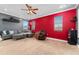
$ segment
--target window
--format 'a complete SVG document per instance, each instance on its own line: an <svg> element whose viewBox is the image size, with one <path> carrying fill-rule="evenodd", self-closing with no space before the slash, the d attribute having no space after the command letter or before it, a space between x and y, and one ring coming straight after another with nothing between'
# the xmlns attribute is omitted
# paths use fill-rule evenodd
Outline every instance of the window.
<svg viewBox="0 0 79 59"><path fill-rule="evenodd" d="M35 30L35 21L32 21L32 30Z"/></svg>
<svg viewBox="0 0 79 59"><path fill-rule="evenodd" d="M62 31L63 29L63 17L61 16L55 16L54 19L54 30L57 31Z"/></svg>
<svg viewBox="0 0 79 59"><path fill-rule="evenodd" d="M23 21L23 29L28 29L28 21L24 20Z"/></svg>

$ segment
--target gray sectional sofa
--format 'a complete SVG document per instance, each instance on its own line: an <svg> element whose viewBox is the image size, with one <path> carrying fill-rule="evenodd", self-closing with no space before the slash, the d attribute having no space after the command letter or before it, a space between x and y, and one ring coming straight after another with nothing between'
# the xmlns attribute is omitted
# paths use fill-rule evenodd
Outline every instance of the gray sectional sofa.
<svg viewBox="0 0 79 59"><path fill-rule="evenodd" d="M10 30L2 30L4 31L0 31L0 35L2 39L2 40L11 39L19 39L27 37L32 37L32 32L30 31L22 32Z"/></svg>

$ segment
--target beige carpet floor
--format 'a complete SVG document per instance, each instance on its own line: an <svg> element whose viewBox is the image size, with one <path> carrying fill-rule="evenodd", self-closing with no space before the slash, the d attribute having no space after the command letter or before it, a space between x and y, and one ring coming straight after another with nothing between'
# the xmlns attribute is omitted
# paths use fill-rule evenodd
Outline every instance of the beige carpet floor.
<svg viewBox="0 0 79 59"><path fill-rule="evenodd" d="M79 48L76 46L67 44L66 42L61 42L53 40L47 40L43 41L37 40L34 38L25 38L27 39L15 40L11 40L13 39L2 41L0 41L0 55L66 55L71 54L69 55L75 54L79 54Z"/></svg>

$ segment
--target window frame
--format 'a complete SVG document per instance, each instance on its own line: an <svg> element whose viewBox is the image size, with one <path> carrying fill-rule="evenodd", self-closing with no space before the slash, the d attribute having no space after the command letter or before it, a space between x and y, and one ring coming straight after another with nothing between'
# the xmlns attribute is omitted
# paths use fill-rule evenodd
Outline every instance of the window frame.
<svg viewBox="0 0 79 59"><path fill-rule="evenodd" d="M28 30L29 26L29 22L26 20L22 20L23 31L24 30ZM24 22L26 21L28 23L26 27L24 29Z"/></svg>
<svg viewBox="0 0 79 59"><path fill-rule="evenodd" d="M34 21L32 21L32 25L31 30L35 30L36 24L36 22Z"/></svg>
<svg viewBox="0 0 79 59"><path fill-rule="evenodd" d="M60 32L63 31L63 16L59 15L61 16L55 16L54 19L54 31ZM57 20L58 20L58 21L57 22Z"/></svg>

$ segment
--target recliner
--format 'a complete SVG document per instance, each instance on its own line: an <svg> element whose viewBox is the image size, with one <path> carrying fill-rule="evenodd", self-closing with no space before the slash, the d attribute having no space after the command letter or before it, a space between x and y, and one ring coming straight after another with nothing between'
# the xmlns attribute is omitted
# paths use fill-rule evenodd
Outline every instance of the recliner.
<svg viewBox="0 0 79 59"><path fill-rule="evenodd" d="M40 31L36 33L35 34L35 38L39 40L45 40L47 35L45 31L43 30Z"/></svg>

